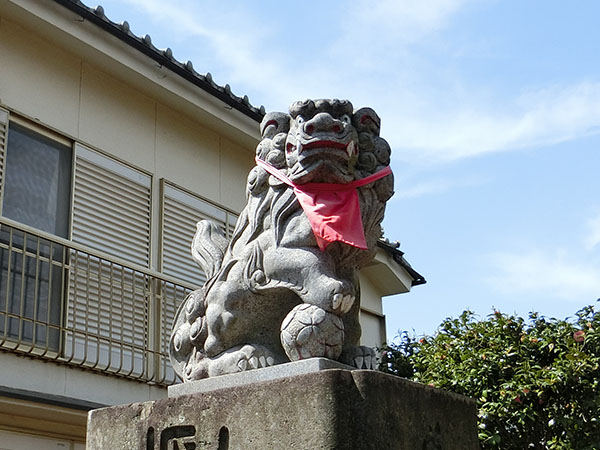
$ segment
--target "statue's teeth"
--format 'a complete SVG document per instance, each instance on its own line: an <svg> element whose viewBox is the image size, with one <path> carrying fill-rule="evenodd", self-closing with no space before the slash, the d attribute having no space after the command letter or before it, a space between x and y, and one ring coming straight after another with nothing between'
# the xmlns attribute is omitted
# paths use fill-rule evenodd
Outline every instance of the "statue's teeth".
<svg viewBox="0 0 600 450"><path fill-rule="evenodd" d="M352 157L355 153L355 143L354 141L350 141L348 145L346 146L346 150L348 154L349 157Z"/></svg>

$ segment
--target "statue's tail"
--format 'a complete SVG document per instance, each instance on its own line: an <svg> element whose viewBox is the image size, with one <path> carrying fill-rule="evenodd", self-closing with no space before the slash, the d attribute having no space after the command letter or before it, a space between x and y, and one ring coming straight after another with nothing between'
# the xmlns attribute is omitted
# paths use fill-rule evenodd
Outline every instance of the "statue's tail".
<svg viewBox="0 0 600 450"><path fill-rule="evenodd" d="M220 269L228 245L228 241L225 237L224 233L214 222L207 220L200 220L196 226L196 232L191 245L191 253L193 258L200 266L206 275L209 280Z"/></svg>
<svg viewBox="0 0 600 450"><path fill-rule="evenodd" d="M205 318L205 298L207 285L202 288L194 291L183 301L176 313L171 336L169 352L172 366L177 374L184 380L197 379L206 377L205 369L203 348L207 335L207 326ZM218 272L222 264L228 246L228 242L223 231L214 222L207 220L200 220L196 226L196 232L191 245L191 253L193 258L200 266L209 280Z"/></svg>

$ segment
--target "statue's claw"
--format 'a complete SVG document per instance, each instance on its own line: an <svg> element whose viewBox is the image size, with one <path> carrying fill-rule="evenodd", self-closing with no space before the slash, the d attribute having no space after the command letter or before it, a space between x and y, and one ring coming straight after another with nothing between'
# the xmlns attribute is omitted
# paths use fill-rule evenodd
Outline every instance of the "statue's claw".
<svg viewBox="0 0 600 450"><path fill-rule="evenodd" d="M354 290L354 286L346 280L337 279L327 275L323 275L315 280L313 289L308 297L303 299L305 303L313 304L321 308L326 311L333 313L339 317L350 311L355 301Z"/></svg>
<svg viewBox="0 0 600 450"><path fill-rule="evenodd" d="M198 351L196 348L192 348L192 354L186 365L183 373L183 377L184 381L191 381L204 378L208 376L207 365L207 359L203 353Z"/></svg>
<svg viewBox="0 0 600 450"><path fill-rule="evenodd" d="M377 361L375 350L369 347L363 346L357 346L343 352L340 358L340 361L360 369L376 369Z"/></svg>
<svg viewBox="0 0 600 450"><path fill-rule="evenodd" d="M332 310L335 314L340 315L345 314L349 312L354 303L355 299L354 295L350 294L336 293L332 297L331 306Z"/></svg>
<svg viewBox="0 0 600 450"><path fill-rule="evenodd" d="M351 308L354 302L355 298L353 295L347 295L343 298L341 310L344 314L350 311Z"/></svg>
<svg viewBox="0 0 600 450"><path fill-rule="evenodd" d="M340 308L343 302L344 296L343 294L337 293L338 294L334 294L332 300L332 306L333 310L336 310Z"/></svg>

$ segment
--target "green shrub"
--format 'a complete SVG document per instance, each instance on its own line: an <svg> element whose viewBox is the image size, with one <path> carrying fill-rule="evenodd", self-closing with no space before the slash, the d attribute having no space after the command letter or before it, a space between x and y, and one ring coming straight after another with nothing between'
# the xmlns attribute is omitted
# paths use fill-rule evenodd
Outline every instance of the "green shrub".
<svg viewBox="0 0 600 450"><path fill-rule="evenodd" d="M576 312L575 318L563 320L548 319L531 312L528 320L496 311L484 320L477 320L473 312L465 311L460 317L445 319L434 336L416 337L405 332L401 334L399 342L384 348L380 370L474 398L477 402L479 418L479 437L483 449L523 450L528 449L558 449L573 450L600 449L600 313L595 312L593 305Z"/></svg>

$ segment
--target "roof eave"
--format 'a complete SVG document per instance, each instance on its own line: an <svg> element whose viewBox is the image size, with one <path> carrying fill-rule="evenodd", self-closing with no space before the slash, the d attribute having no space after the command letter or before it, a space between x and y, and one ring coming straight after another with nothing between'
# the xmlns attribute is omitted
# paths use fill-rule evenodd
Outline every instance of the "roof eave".
<svg viewBox="0 0 600 450"><path fill-rule="evenodd" d="M102 7L90 8L78 0L53 0L57 3L75 13L106 31L118 39L147 56L159 64L233 108L259 123L262 119L265 113L264 107L257 108L251 105L247 96L242 98L234 95L228 85L222 87L213 82L209 73L205 76L195 71L190 61L184 64L174 59L170 49L161 50L153 46L150 38L147 34L143 39L131 33L127 23L118 24L109 20L105 15Z"/></svg>
<svg viewBox="0 0 600 450"><path fill-rule="evenodd" d="M395 262L399 264L412 278L412 287L419 285L425 284L426 282L425 278L415 270L412 267L404 257L404 253L399 248L400 244L396 242L391 242L386 239L380 239L378 242L378 246L391 256Z"/></svg>

